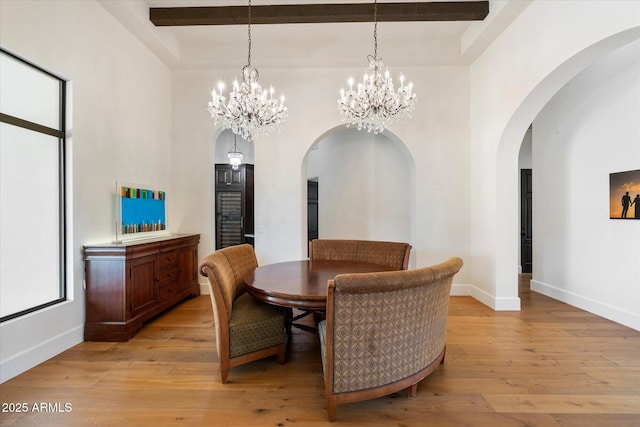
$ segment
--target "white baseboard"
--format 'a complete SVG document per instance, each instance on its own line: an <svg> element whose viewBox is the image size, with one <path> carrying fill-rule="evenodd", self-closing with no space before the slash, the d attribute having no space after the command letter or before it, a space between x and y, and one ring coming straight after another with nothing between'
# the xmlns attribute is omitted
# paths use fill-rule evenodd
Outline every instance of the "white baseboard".
<svg viewBox="0 0 640 427"><path fill-rule="evenodd" d="M520 299L518 297L508 298L497 298L494 296L489 294L473 285L467 284L453 284L450 293L451 296L470 296L496 311L521 311ZM200 283L201 295L209 295L209 290L208 283Z"/></svg>
<svg viewBox="0 0 640 427"><path fill-rule="evenodd" d="M542 294L597 315L612 321L634 329L640 331L640 314L630 312L617 307L588 298L537 280L531 280L531 290L535 291Z"/></svg>
<svg viewBox="0 0 640 427"><path fill-rule="evenodd" d="M510 298L497 298L494 296L489 294L473 285L465 284L453 284L450 293L451 296L470 296L491 308L497 311L520 311L520 299L516 297ZM209 295L209 288L208 283L199 283L201 295Z"/></svg>
<svg viewBox="0 0 640 427"><path fill-rule="evenodd" d="M520 298L497 298L472 285L458 284L452 284L450 296L456 296L471 297L477 300L496 311L520 311ZM200 295L209 295L209 283L200 283Z"/></svg>
<svg viewBox="0 0 640 427"><path fill-rule="evenodd" d="M497 298L472 285L466 284L453 284L451 290L450 295L455 296L470 296L493 309L497 311L520 311L520 299L516 297L512 298ZM209 288L208 283L199 283L200 289L202 295L209 295Z"/></svg>
<svg viewBox="0 0 640 427"><path fill-rule="evenodd" d="M516 297L496 297L480 289L473 285L467 284L453 284L451 290L450 295L455 296L470 296L496 311L521 311L520 298Z"/></svg>
<svg viewBox="0 0 640 427"><path fill-rule="evenodd" d="M209 295L209 288L208 283L199 283L200 291L201 295Z"/></svg>
<svg viewBox="0 0 640 427"><path fill-rule="evenodd" d="M36 345L5 360L0 361L0 384L8 380L40 364L62 352L80 343L84 340L84 325L80 325L76 327Z"/></svg>

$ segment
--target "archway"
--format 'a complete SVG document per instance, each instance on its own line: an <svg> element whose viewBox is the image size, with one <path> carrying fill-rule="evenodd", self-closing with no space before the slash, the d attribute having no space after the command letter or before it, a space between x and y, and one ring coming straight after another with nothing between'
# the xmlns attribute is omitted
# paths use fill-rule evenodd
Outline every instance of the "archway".
<svg viewBox="0 0 640 427"><path fill-rule="evenodd" d="M248 199L245 183L248 176L253 177L253 168L245 170L245 165L254 165L254 143L245 140L235 134L229 129L218 129L211 139L210 162L210 186L211 214L209 220L212 239L211 243L212 249L219 249L226 246L241 243L254 243L253 214L253 178L251 178L250 190ZM241 167L233 172L230 168L228 152L235 151L242 153ZM223 179L227 186L234 182L234 188L226 187L222 191L218 179Z"/></svg>
<svg viewBox="0 0 640 427"><path fill-rule="evenodd" d="M556 94L577 75L599 59L628 43L640 39L638 27L617 34L602 40L584 49L564 62L550 73L526 96L510 118L501 136L498 146L496 166L496 224L502 231L507 230L507 232L497 233L496 248L496 295L502 297L513 297L518 295L518 284L517 275L519 235L518 214L519 193L518 182L518 163L519 151L526 131L537 115L551 99Z"/></svg>
<svg viewBox="0 0 640 427"><path fill-rule="evenodd" d="M306 152L302 162L303 200L307 200L307 180L318 181L319 195L319 238L346 238L413 242L415 218L415 163L404 142L388 130L378 135L349 128L343 125L329 130L318 137ZM302 215L304 224L307 219L306 209Z"/></svg>

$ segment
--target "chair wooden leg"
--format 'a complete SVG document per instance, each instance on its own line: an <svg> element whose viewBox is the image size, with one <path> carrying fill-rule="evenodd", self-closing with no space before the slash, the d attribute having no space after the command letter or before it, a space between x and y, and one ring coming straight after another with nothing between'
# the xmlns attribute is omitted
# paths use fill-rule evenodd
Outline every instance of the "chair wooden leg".
<svg viewBox="0 0 640 427"><path fill-rule="evenodd" d="M418 383L416 383L409 387L408 392L408 397L411 399L415 398L417 394L417 391Z"/></svg>
<svg viewBox="0 0 640 427"><path fill-rule="evenodd" d="M220 363L220 371L222 383L225 384L227 383L230 367L230 361L228 358L222 357L219 363Z"/></svg>
<svg viewBox="0 0 640 427"><path fill-rule="evenodd" d="M332 422L336 420L337 400L336 398L332 396L328 396L327 399L327 409L328 421Z"/></svg>

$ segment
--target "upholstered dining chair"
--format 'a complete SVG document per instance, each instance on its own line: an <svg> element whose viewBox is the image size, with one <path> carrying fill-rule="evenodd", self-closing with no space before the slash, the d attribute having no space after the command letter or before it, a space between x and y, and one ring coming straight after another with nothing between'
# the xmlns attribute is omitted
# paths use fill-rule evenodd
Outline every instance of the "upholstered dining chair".
<svg viewBox="0 0 640 427"><path fill-rule="evenodd" d="M283 309L256 301L246 292L242 276L258 266L253 246L246 244L219 249L201 260L200 267L201 274L207 277L213 310L216 336L216 345L219 358L221 379L223 384L227 382L230 368L270 356L275 355L279 363L283 364L285 360L287 338L285 324L285 315Z"/></svg>
<svg viewBox="0 0 640 427"><path fill-rule="evenodd" d="M380 241L333 239L315 239L309 242L309 257L311 261L318 260L355 261L365 262L388 266L398 270L406 270L408 267L410 253L412 246L407 243Z"/></svg>
<svg viewBox="0 0 640 427"><path fill-rule="evenodd" d="M413 270L339 275L328 282L327 317L318 326L325 384L328 419L334 422L338 404L368 400L409 388L409 397L415 397L418 383L444 362L446 346L446 330L449 295L453 277L463 265L461 258L452 258L445 262L434 266Z"/></svg>

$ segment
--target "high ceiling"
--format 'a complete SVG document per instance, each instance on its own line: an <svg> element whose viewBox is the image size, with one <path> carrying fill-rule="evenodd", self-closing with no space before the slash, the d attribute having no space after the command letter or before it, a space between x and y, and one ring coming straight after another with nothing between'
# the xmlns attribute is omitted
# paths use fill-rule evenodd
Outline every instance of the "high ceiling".
<svg viewBox="0 0 640 427"><path fill-rule="evenodd" d="M246 0L131 0L123 1L99 0L102 5L173 69L239 68L247 63L248 40L247 25L154 26L149 19L149 8L231 6L247 6ZM387 66L400 67L427 65L446 65L470 63L530 1L523 0L518 2L491 2L491 13L482 21L378 22L378 56L383 58ZM373 52L373 22L359 22L355 23L252 24L252 64L259 68L314 67L349 67L366 65L366 56ZM253 7L274 4L319 4L372 3L372 0L351 0L347 1L329 0L252 0ZM407 3L399 0L380 0L380 3ZM515 7L507 3L521 3Z"/></svg>

